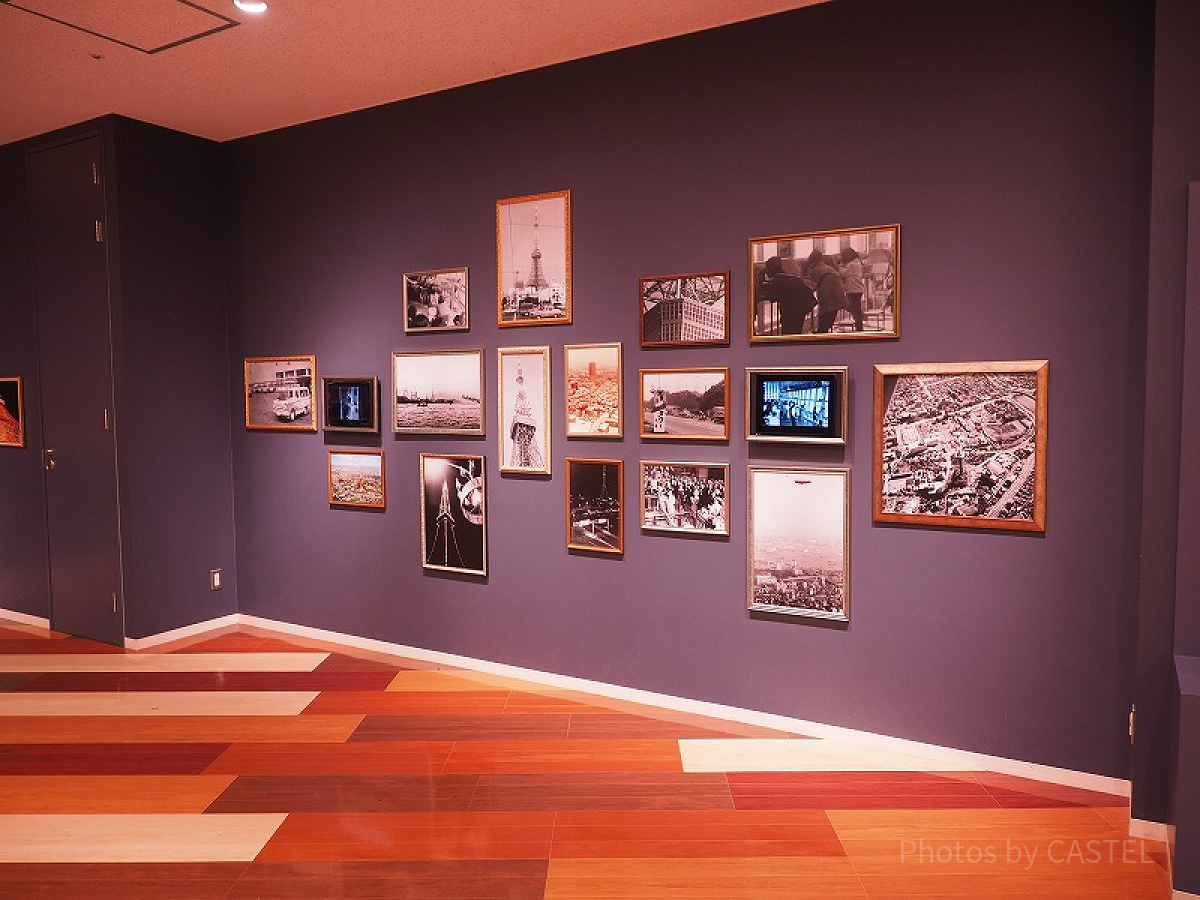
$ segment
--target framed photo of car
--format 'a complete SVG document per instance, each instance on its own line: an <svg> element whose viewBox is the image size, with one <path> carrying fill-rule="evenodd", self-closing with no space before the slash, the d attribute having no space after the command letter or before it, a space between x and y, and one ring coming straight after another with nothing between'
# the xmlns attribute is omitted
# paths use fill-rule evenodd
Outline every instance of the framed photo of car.
<svg viewBox="0 0 1200 900"><path fill-rule="evenodd" d="M318 416L313 394L316 386L316 355L307 356L251 357L244 359L244 379L245 421L247 430L262 430L316 432Z"/></svg>
<svg viewBox="0 0 1200 900"><path fill-rule="evenodd" d="M25 446L25 422L23 406L23 381L19 375L9 377L0 377L0 447L9 447L20 448Z"/></svg>
<svg viewBox="0 0 1200 900"><path fill-rule="evenodd" d="M326 432L339 432L379 434L379 379L374 376L355 377L325 377L321 378L324 413L322 425Z"/></svg>
<svg viewBox="0 0 1200 900"><path fill-rule="evenodd" d="M407 273L403 277L405 312L405 332L410 334L464 331L469 329L468 269L464 268Z"/></svg>
<svg viewBox="0 0 1200 900"><path fill-rule="evenodd" d="M421 548L423 569L482 576L487 575L487 516L485 488L485 461L483 456L423 453L420 458Z"/></svg>
<svg viewBox="0 0 1200 900"><path fill-rule="evenodd" d="M640 438L648 440L663 440L716 441L728 440L729 369L722 368L639 369Z"/></svg>
<svg viewBox="0 0 1200 900"><path fill-rule="evenodd" d="M569 458L565 461L567 469L567 549L618 555L623 553L624 535L623 520L623 461L616 459L587 459Z"/></svg>
<svg viewBox="0 0 1200 900"><path fill-rule="evenodd" d="M484 396L483 349L392 352L392 417L394 433L484 435Z"/></svg>
<svg viewBox="0 0 1200 900"><path fill-rule="evenodd" d="M570 324L572 319L571 256L571 199L569 189L497 201L496 208L498 323L501 327Z"/></svg>
<svg viewBox="0 0 1200 900"><path fill-rule="evenodd" d="M383 451L369 450L327 450L329 502L331 506L385 509L386 505L386 490Z"/></svg>
<svg viewBox="0 0 1200 900"><path fill-rule="evenodd" d="M845 445L848 401L848 367L817 368L813 367L792 368L746 368L746 437L749 441Z"/></svg>

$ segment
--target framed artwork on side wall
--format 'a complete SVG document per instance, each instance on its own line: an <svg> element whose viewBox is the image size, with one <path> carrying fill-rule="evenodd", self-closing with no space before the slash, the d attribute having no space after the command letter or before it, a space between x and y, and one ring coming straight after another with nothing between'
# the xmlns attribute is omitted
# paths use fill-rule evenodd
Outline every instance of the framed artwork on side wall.
<svg viewBox="0 0 1200 900"><path fill-rule="evenodd" d="M313 397L316 386L316 356L252 357L244 359L244 392L247 429L317 432L317 406Z"/></svg>
<svg viewBox="0 0 1200 900"><path fill-rule="evenodd" d="M25 435L23 401L23 382L20 376L0 377L0 447L10 447L19 448L25 446Z"/></svg>
<svg viewBox="0 0 1200 900"><path fill-rule="evenodd" d="M324 412L323 427L324 431L379 434L379 379L374 376L354 377L325 377L321 379Z"/></svg>
<svg viewBox="0 0 1200 900"><path fill-rule="evenodd" d="M498 322L500 326L571 324L572 319L571 256L571 191L564 190L497 201L496 208Z"/></svg>

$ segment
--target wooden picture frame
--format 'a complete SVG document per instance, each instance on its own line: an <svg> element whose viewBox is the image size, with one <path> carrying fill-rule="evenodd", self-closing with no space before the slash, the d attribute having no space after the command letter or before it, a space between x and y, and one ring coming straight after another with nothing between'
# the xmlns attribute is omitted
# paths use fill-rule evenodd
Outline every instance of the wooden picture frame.
<svg viewBox="0 0 1200 900"><path fill-rule="evenodd" d="M874 369L873 518L877 522L1020 531L1044 531L1046 511L1048 360L881 365Z"/></svg>
<svg viewBox="0 0 1200 900"><path fill-rule="evenodd" d="M566 458L565 463L567 471L566 484L567 549L605 554L620 555L624 551L623 498L623 461L618 459L592 459Z"/></svg>
<svg viewBox="0 0 1200 900"><path fill-rule="evenodd" d="M551 474L550 403L551 386L550 373L550 348L546 346L498 348L498 405L500 465L500 473L547 475Z"/></svg>
<svg viewBox="0 0 1200 900"><path fill-rule="evenodd" d="M641 278L639 282L639 309L640 345L645 348L665 347L721 346L729 344L729 292L730 274L728 270L710 272Z"/></svg>
<svg viewBox="0 0 1200 900"><path fill-rule="evenodd" d="M330 377L321 378L323 410L322 425L324 431L369 434L379 434L379 380L376 376Z"/></svg>
<svg viewBox="0 0 1200 900"><path fill-rule="evenodd" d="M21 448L26 446L24 405L23 396L23 380L21 376L0 376L0 447Z"/></svg>
<svg viewBox="0 0 1200 900"><path fill-rule="evenodd" d="M639 369L639 409L640 437L645 440L722 441L729 439L729 369L725 367L671 369Z"/></svg>
<svg viewBox="0 0 1200 900"><path fill-rule="evenodd" d="M899 338L900 263L899 224L751 238L748 248L749 294L749 333L751 343L880 339Z"/></svg>
<svg viewBox="0 0 1200 900"><path fill-rule="evenodd" d="M382 509L386 508L386 478L383 452L378 450L338 449L327 449L327 476L330 506Z"/></svg>
<svg viewBox="0 0 1200 900"><path fill-rule="evenodd" d="M849 386L848 367L747 367L745 383L745 428L747 441L810 444L845 445L847 440L846 434Z"/></svg>
<svg viewBox="0 0 1200 900"><path fill-rule="evenodd" d="M572 319L571 250L571 198L569 189L496 201L498 323L501 327L570 324Z"/></svg>
<svg viewBox="0 0 1200 900"><path fill-rule="evenodd" d="M481 576L487 575L487 519L485 481L485 458L479 455L421 453L420 465L421 555L423 569Z"/></svg>
<svg viewBox="0 0 1200 900"><path fill-rule="evenodd" d="M485 431L485 396L484 353L482 349L397 352L392 353L392 391L391 402L393 433L398 434L430 434L483 435Z"/></svg>
<svg viewBox="0 0 1200 900"><path fill-rule="evenodd" d="M748 610L848 622L850 610L850 538L849 469L781 466L748 466L747 585Z"/></svg>
<svg viewBox="0 0 1200 900"><path fill-rule="evenodd" d="M643 531L710 536L728 536L729 464L723 463L648 461L644 460L640 462L641 508L641 527Z"/></svg>
<svg viewBox="0 0 1200 900"><path fill-rule="evenodd" d="M404 332L410 334L452 332L469 330L469 294L468 269L463 267L407 273L403 274L404 314Z"/></svg>
<svg viewBox="0 0 1200 900"><path fill-rule="evenodd" d="M566 434L568 438L621 439L623 435L622 343L607 343L564 345L564 395Z"/></svg>
<svg viewBox="0 0 1200 900"><path fill-rule="evenodd" d="M316 385L316 355L298 356L253 357L244 358L244 393L245 423L247 430L316 432L318 428L318 406L314 393Z"/></svg>

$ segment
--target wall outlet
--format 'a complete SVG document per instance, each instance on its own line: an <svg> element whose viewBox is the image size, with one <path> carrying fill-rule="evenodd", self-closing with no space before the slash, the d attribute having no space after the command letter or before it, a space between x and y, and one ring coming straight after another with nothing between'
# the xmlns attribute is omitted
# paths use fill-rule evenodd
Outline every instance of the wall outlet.
<svg viewBox="0 0 1200 900"><path fill-rule="evenodd" d="M219 591L223 588L222 574L222 570L218 568L210 570L210 587L212 591Z"/></svg>

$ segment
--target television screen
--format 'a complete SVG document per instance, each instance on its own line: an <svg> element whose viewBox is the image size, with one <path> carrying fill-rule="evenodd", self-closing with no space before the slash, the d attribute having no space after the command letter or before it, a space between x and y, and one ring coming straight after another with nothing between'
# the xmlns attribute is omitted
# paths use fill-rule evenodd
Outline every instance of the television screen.
<svg viewBox="0 0 1200 900"><path fill-rule="evenodd" d="M751 370L749 374L750 402L749 437L762 439L834 441L843 441L841 418L842 382L837 372L780 371L772 372Z"/></svg>
<svg viewBox="0 0 1200 900"><path fill-rule="evenodd" d="M373 431L377 429L377 416L375 380L371 378L357 379L330 379L325 379L325 425L327 429Z"/></svg>

